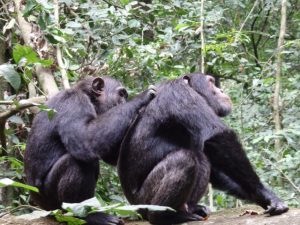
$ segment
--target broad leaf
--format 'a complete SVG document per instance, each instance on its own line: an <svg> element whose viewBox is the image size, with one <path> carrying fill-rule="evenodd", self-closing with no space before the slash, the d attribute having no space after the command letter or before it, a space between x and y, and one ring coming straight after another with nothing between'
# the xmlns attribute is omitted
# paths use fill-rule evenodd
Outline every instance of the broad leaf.
<svg viewBox="0 0 300 225"><path fill-rule="evenodd" d="M40 64L43 66L49 66L53 64L53 61L50 59L40 59L36 52L30 47L28 46L23 46L18 44L14 47L13 52L13 57L15 62L19 64L21 63L28 64Z"/></svg>
<svg viewBox="0 0 300 225"><path fill-rule="evenodd" d="M101 205L95 196L94 198L88 199L82 202L78 203L64 203L62 204L62 208L68 211L73 213L75 216L82 217L86 217L90 211L91 211L94 209L100 209L101 207Z"/></svg>
<svg viewBox="0 0 300 225"><path fill-rule="evenodd" d="M12 180L8 178L2 178L4 179L0 179L0 188L2 187L11 186L23 188L31 191L38 192L39 192L38 188L28 185L18 182Z"/></svg>
<svg viewBox="0 0 300 225"><path fill-rule="evenodd" d="M74 216L73 214L63 214L61 210L56 210L52 211L51 215L53 215L58 222L67 223L69 225L81 225L86 223L87 222L83 220L75 217Z"/></svg>
<svg viewBox="0 0 300 225"><path fill-rule="evenodd" d="M19 75L14 68L13 65L9 64L3 64L1 65L0 66L0 76L3 76L11 85L15 90L18 90L21 84L21 79Z"/></svg>

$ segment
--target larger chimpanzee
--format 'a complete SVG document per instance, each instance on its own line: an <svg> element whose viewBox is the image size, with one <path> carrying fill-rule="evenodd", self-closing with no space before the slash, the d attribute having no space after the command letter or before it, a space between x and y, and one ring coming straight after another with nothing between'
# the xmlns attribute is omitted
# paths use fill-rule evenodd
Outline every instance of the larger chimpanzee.
<svg viewBox="0 0 300 225"><path fill-rule="evenodd" d="M130 203L135 204L149 204L169 206L177 210L177 213L171 211L161 212L143 212L143 216L153 224L173 224L203 219L206 213L203 207L196 205L205 192L209 181L216 187L226 191L240 198L254 202L265 208L270 215L280 214L287 211L288 207L272 192L262 184L250 164L235 133L221 121L219 117L226 116L231 110L231 99L215 86L213 77L203 75L199 73L193 73L165 83L157 87L157 96L145 109L132 126L123 141L118 162L118 171L124 192Z"/></svg>
<svg viewBox="0 0 300 225"><path fill-rule="evenodd" d="M99 171L99 159L115 165L117 161L120 144L132 120L136 115L140 108L148 104L155 94L155 90L151 89L144 92L139 95L132 100L126 103L127 94L126 89L122 86L120 82L108 77L89 77L84 79L72 88L68 90L60 92L46 104L57 111L53 119L49 120L45 112L41 112L35 117L28 140L24 158L27 183L39 188L39 194L32 193L32 197L34 202L47 210L52 210L61 207L62 202L68 202L72 203L81 201L93 197L96 183ZM89 225L121 224L123 222L115 217L100 213L89 215L86 219Z"/></svg>

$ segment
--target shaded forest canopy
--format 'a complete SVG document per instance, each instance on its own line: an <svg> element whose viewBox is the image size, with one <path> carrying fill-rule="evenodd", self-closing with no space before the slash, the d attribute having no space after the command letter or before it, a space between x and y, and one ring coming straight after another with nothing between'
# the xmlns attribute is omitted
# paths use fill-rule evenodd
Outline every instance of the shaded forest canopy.
<svg viewBox="0 0 300 225"><path fill-rule="evenodd" d="M166 79L172 79L187 73L199 71L215 75L225 92L231 96L234 106L233 112L225 119L226 123L237 131L251 161L261 179L291 207L300 207L300 46L300 2L296 0L285 1L265 0L191 1L171 0L167 1L155 0L142 1L120 0L93 1L89 0L66 0L52 1L30 0L0 0L0 168L0 179L7 178L20 183L24 183L23 158L26 140L35 113L39 110L47 111L50 118L55 112L43 105L45 99L64 89L68 88L82 77L99 74L111 76L122 81L132 96L151 85ZM101 168L101 177L97 184L96 195L108 204L125 202L115 169L102 163ZM23 205L29 205L28 189L15 183L13 188L0 188L0 215ZM216 190L210 190L208 195L201 201L215 210L243 205L243 202ZM287 11L281 10L286 2Z"/></svg>

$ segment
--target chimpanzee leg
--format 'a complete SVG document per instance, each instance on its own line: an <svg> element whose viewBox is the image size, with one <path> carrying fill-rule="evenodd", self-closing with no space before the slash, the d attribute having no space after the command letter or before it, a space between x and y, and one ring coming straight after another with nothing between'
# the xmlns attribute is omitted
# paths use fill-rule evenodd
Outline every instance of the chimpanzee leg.
<svg viewBox="0 0 300 225"><path fill-rule="evenodd" d="M65 154L59 159L49 172L44 182L44 186L43 191L47 197L53 201L55 200L56 204L55 208L60 208L63 201L64 202L72 203L79 202L85 200L94 196L94 192L98 175L99 165L97 160L95 163L84 163L74 159L70 154Z"/></svg>
<svg viewBox="0 0 300 225"><path fill-rule="evenodd" d="M210 161L212 167L224 173L230 180L234 181L226 188L236 189L234 193L239 193L244 197L249 200L254 202L261 206L265 209L269 209L266 211L272 215L279 214L287 211L288 207L271 191L264 186L261 182L259 178L253 169L236 135L233 131L228 130L216 136L209 140L205 144L205 153L208 157ZM240 187L240 191L238 190Z"/></svg>
<svg viewBox="0 0 300 225"><path fill-rule="evenodd" d="M148 212L148 219L151 223L164 225L180 223L188 221L195 221L204 219L196 214L188 213L185 207L193 189L195 184L196 173L202 173L198 171L196 154L189 150L184 150L182 149L168 154L151 172L147 177L140 190L137 197L138 202L145 204L150 204L173 207L177 212L170 211L160 212ZM210 176L205 173L204 175ZM205 186L208 184L202 184Z"/></svg>
<svg viewBox="0 0 300 225"><path fill-rule="evenodd" d="M195 176L196 182L188 201L187 204L188 211L194 214L196 214L204 218L208 217L210 213L210 209L206 206L200 205L198 203L202 196L205 194L209 180L210 174L210 164L205 154L201 152L202 153L198 156L202 158L198 161L197 166L197 171L198 171ZM201 163L198 162L200 161Z"/></svg>
<svg viewBox="0 0 300 225"><path fill-rule="evenodd" d="M48 201L49 205L53 209L61 207L62 202L73 203L80 202L93 197L98 176L99 172L99 164L98 160L93 163L86 163L75 160L70 154L66 154L62 156L52 168L45 179L43 192L45 193L45 201ZM94 213L85 218L87 225L97 225L120 224L124 223L116 217L111 216L103 213Z"/></svg>

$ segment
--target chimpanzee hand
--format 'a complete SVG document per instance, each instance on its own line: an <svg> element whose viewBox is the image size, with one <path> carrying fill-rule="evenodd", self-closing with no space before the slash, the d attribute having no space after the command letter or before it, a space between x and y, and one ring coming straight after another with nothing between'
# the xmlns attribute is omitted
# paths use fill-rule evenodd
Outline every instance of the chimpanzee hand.
<svg viewBox="0 0 300 225"><path fill-rule="evenodd" d="M270 205L267 206L267 210L263 213L268 214L272 215L270 216L277 215L278 215L288 211L289 210L288 206L279 199L278 198L275 198L271 199Z"/></svg>
<svg viewBox="0 0 300 225"><path fill-rule="evenodd" d="M113 216L100 212L96 212L98 213L90 214L88 215L86 219L87 225L124 225L124 221L115 216Z"/></svg>
<svg viewBox="0 0 300 225"><path fill-rule="evenodd" d="M149 102L156 96L156 87L152 85L150 85L148 89L144 91L134 98L140 101L138 102L141 104L141 108L142 107L146 105L150 103Z"/></svg>
<svg viewBox="0 0 300 225"><path fill-rule="evenodd" d="M155 86L154 85L150 85L148 88L149 96L150 94L151 98L152 100L156 95L157 90Z"/></svg>

